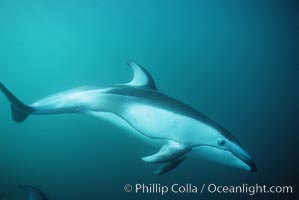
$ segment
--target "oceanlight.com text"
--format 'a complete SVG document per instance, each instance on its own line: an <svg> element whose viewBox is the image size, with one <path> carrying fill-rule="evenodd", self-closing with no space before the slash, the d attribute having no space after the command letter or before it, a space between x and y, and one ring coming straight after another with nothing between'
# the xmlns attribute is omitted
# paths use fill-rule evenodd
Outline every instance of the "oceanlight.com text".
<svg viewBox="0 0 299 200"><path fill-rule="evenodd" d="M142 183L137 183L132 185L127 183L124 187L124 192L130 192L138 194L156 194L165 195L169 193L180 194L201 194L205 193L218 194L243 194L253 196L251 195L260 194L293 194L293 186L286 186L288 185L280 186L268 186L260 184L251 185L243 183L243 184L231 186L225 185L219 185L211 183L212 184L205 184L197 185L189 183L183 184L179 184L175 183L171 185L165 185L157 183L148 184Z"/></svg>

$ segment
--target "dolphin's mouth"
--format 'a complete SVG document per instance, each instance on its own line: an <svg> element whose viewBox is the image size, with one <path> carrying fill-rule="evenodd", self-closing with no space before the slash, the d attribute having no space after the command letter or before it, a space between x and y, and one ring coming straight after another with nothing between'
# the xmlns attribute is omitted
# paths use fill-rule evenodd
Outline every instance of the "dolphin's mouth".
<svg viewBox="0 0 299 200"><path fill-rule="evenodd" d="M235 153L232 154L241 160L250 167L250 171L253 172L257 172L257 168L255 164L252 160L245 156Z"/></svg>
<svg viewBox="0 0 299 200"><path fill-rule="evenodd" d="M248 171L255 172L257 172L257 168L255 164L251 159L249 155L243 149L239 150L240 153L224 149L222 149L216 146L203 144L205 145L198 145L192 148L194 150L200 150L198 151L191 151L196 153L193 154L193 155L208 159L209 160L219 162L219 160L217 159L210 159L216 157L212 156L206 157L206 155L210 155L214 153L215 153L216 156L219 156L220 151L226 152L226 154L221 155L225 157L229 160L225 161L223 159L220 163L226 164L234 166L239 167ZM214 149L215 151L212 150ZM227 157L229 156L230 158Z"/></svg>

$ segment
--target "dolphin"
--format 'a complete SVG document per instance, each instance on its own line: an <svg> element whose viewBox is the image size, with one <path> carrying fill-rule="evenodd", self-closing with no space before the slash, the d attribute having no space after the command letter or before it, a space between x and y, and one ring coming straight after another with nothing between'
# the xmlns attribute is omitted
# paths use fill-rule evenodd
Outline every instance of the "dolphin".
<svg viewBox="0 0 299 200"><path fill-rule="evenodd" d="M12 118L17 122L22 122L30 115L41 115L75 113L82 113L106 120L129 130L134 135L151 143L161 145L160 149L157 153L142 158L143 161L151 163L157 163L161 165L154 171L155 175L163 174L175 168L188 157L201 158L236 167L253 172L257 171L257 167L247 152L241 145L238 140L234 137L223 127L206 116L187 105L158 91L155 83L149 72L139 64L132 62L127 62L133 72L133 78L130 82L122 84L117 84L100 87L81 87L57 93L41 99L29 105L25 105L16 97L0 82L0 89L10 102L12 114Z"/></svg>
<svg viewBox="0 0 299 200"><path fill-rule="evenodd" d="M27 200L49 200L47 196L39 189L35 187L27 185L23 185L25 186L19 186L19 188L27 192L29 196L29 199Z"/></svg>

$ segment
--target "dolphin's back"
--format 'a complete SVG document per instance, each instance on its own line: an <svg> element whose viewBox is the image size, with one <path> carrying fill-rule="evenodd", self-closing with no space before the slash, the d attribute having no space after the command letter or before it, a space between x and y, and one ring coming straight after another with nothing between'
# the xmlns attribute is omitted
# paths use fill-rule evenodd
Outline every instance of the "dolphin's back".
<svg viewBox="0 0 299 200"><path fill-rule="evenodd" d="M158 107L171 112L181 115L187 116L203 121L203 120L207 122L208 118L202 114L191 107L177 100L166 95L155 90L150 90L141 88L131 87L126 86L124 87L115 87L111 89L106 92L107 95L114 95L120 98L121 98L129 104L132 103L137 104L142 104L155 107Z"/></svg>

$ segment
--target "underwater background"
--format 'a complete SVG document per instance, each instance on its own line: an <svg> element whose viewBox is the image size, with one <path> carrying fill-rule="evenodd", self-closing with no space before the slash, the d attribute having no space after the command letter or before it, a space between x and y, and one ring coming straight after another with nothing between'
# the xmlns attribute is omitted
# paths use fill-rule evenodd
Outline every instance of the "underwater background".
<svg viewBox="0 0 299 200"><path fill-rule="evenodd" d="M123 188L125 184L134 184L139 183L169 185L176 183L199 185L213 183L220 185L262 184L269 185L291 185L297 194L299 138L298 131L299 115L299 2L295 0L226 1L216 0L160 0L0 0L0 81L8 87L22 101L29 104L40 98L53 93L83 85L98 85L128 82L133 74L125 64L128 60L132 60L144 66L152 75L160 91L184 102L210 117L230 131L250 153L258 168L258 173L251 173L239 169L202 160L188 159L173 171L161 176L154 176L152 172L156 166L143 162L140 158L154 153L158 150L132 137L124 131L106 122L82 115L30 116L25 122L17 124L11 119L10 106L4 95L0 94L0 200L15 200L28 199L17 186L27 184L36 186L48 194L49 198L57 200L108 199L271 199L294 199L293 195L288 194L260 195L250 196L246 194L168 194L164 195L156 194L126 193Z"/></svg>

